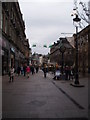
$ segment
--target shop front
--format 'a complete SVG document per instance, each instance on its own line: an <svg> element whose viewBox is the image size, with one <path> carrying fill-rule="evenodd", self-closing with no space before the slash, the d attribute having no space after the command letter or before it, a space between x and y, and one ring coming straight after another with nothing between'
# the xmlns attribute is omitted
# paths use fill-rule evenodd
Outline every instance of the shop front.
<svg viewBox="0 0 90 120"><path fill-rule="evenodd" d="M4 75L8 73L8 50L4 48L2 48L2 75Z"/></svg>
<svg viewBox="0 0 90 120"><path fill-rule="evenodd" d="M11 47L10 50L10 67L14 66L13 67L16 65L15 64L15 51L14 47Z"/></svg>
<svg viewBox="0 0 90 120"><path fill-rule="evenodd" d="M4 75L8 74L8 65L9 51L9 45L7 41L3 36L2 38L2 47L1 51L2 59L2 75Z"/></svg>

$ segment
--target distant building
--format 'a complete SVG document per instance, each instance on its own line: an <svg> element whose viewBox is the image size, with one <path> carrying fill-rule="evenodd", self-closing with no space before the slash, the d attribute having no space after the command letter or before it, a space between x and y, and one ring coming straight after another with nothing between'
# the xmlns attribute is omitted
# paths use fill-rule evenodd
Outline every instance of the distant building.
<svg viewBox="0 0 90 120"><path fill-rule="evenodd" d="M41 56L43 55L39 56L39 63L41 67L43 63L43 56Z"/></svg>
<svg viewBox="0 0 90 120"><path fill-rule="evenodd" d="M29 49L29 66L31 63L32 53L32 49L30 47Z"/></svg>
<svg viewBox="0 0 90 120"><path fill-rule="evenodd" d="M39 54L38 53L34 53L32 56L31 60L31 64L35 65L39 65Z"/></svg>
<svg viewBox="0 0 90 120"><path fill-rule="evenodd" d="M21 63L22 65L25 61L27 62L28 57L29 59L29 43L27 38L26 40L25 29L25 24L23 20L22 14L20 10L19 3L17 2L4 2L0 3L2 4L2 13L1 20L0 29L2 32L2 36L0 36L0 45L2 48L1 50L0 48L0 53L2 56L2 73L5 74L8 72L10 66L15 66L15 69L17 69L17 68Z"/></svg>
<svg viewBox="0 0 90 120"><path fill-rule="evenodd" d="M90 25L87 26L87 27L82 30L77 34L78 46L78 66L79 72L83 75L87 75L87 73L90 73ZM75 48L76 34L74 34L73 37L71 37L63 38L63 42L65 43L63 43L66 47L66 49L64 53L64 65L73 65L75 68L75 57L76 53ZM50 62L54 64L57 63L60 65L62 64L62 58L61 54L62 55L60 51L59 52L60 45L60 41L56 41L58 42L56 44L55 42L50 50ZM71 48L69 47L72 46Z"/></svg>
<svg viewBox="0 0 90 120"><path fill-rule="evenodd" d="M67 41L70 43L73 48L75 48L75 43L73 35L72 37L66 37Z"/></svg>
<svg viewBox="0 0 90 120"><path fill-rule="evenodd" d="M64 65L74 65L74 53L73 55L74 51L74 48L67 39L68 38L60 38L59 42L58 40L56 44L55 41L50 50L50 63L53 63L55 66L55 63L58 63L61 67L62 63L62 53L60 49L61 49L61 45L63 45L64 46L66 50L64 52L64 60L63 58L64 62Z"/></svg>

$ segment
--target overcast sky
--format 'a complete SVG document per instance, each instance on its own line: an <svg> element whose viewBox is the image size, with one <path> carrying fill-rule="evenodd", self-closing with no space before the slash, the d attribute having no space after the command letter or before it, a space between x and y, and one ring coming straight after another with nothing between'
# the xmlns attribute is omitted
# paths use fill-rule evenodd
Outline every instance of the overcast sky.
<svg viewBox="0 0 90 120"><path fill-rule="evenodd" d="M19 2L22 15L23 13L23 18L25 22L26 34L27 38L29 39L30 47L32 48L32 52L35 52L43 54L47 54L49 52L49 48L44 48L43 46L44 44L48 46L47 47L57 41L60 37L71 36L71 34L66 34L64 35L60 33L73 33L75 32L75 28L73 24L73 20L72 19L71 14L73 10L74 5L73 4L73 0L67 0L70 2L64 2L65 0L62 1L58 0L48 0L48 2L45 1L47 0L43 0L43 2L40 1L42 0L37 0L37 3L35 0L31 0L31 1L26 0L22 2L22 0L19 0ZM36 47L32 47L33 44L36 44Z"/></svg>

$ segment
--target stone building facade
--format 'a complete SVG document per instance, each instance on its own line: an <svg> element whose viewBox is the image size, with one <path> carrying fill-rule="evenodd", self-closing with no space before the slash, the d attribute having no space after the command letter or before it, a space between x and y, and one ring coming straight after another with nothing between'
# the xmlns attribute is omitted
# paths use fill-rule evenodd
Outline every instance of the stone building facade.
<svg viewBox="0 0 90 120"><path fill-rule="evenodd" d="M88 25L88 26L79 32L77 37L78 41L78 54L79 52L78 60L79 64L78 62L79 71L84 75L89 72L90 72L90 25Z"/></svg>
<svg viewBox="0 0 90 120"><path fill-rule="evenodd" d="M77 36L78 44L78 65L79 73L84 76L88 74L86 73L90 73L90 25L89 25L83 29L79 32L78 32ZM76 36L75 34L73 35L74 41L73 46L71 43L72 47L73 48L69 49L67 48L65 52L64 53L64 64L71 65L75 66L75 44ZM60 66L62 62L61 59L62 59L61 54L59 50L60 49L57 49L58 44L59 46L59 40L56 44L55 42L50 51L50 61L53 63L58 63ZM68 45L70 44L70 42L68 39L69 43L66 44Z"/></svg>
<svg viewBox="0 0 90 120"><path fill-rule="evenodd" d="M60 50L60 42L62 39L62 45L66 46L65 47L65 50L63 56L63 60L64 66L67 65L73 65L74 63L74 54L71 53L74 53L74 48L69 42L67 39L68 38L60 38L60 40L53 44L50 50L50 62L54 64L54 66L57 62L61 67L62 63L62 52Z"/></svg>
<svg viewBox="0 0 90 120"><path fill-rule="evenodd" d="M16 70L18 66L18 65L23 64L29 57L29 43L27 38L26 40L25 29L25 23L24 23L22 14L20 10L19 3L17 2L4 2L0 3L2 4L2 13L1 20L0 29L2 32L2 37L0 37L0 45L2 48L0 51L1 56L2 54L2 73L5 74L8 72L10 66L14 65L15 67Z"/></svg>

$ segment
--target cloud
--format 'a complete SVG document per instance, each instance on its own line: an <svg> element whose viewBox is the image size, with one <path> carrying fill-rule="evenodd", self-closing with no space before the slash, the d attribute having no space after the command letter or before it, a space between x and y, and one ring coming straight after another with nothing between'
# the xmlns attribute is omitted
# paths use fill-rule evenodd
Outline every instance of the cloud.
<svg viewBox="0 0 90 120"><path fill-rule="evenodd" d="M20 0L18 1L27 2L40 3L38 2L46 3L46 2L50 3L54 3L59 2L59 3L66 2L65 0L22 0L24 1ZM72 0L68 0L67 2L74 2ZM87 0L82 0L84 2L89 1ZM4 1L6 0L2 0ZM9 0L7 0L9 1L11 0ZM13 1L15 0L12 0ZM79 1L80 1L80 0L79 0Z"/></svg>
<svg viewBox="0 0 90 120"><path fill-rule="evenodd" d="M71 16L70 15L73 8L73 6L72 2L56 2L48 3L50 2L45 3L41 2L20 2L21 10L21 11L23 14L24 22L25 20L26 34L29 40L31 47L33 43L35 43L39 46L43 46L43 44L47 44L48 46L52 43L58 40L61 34L61 32L74 32L74 29ZM41 53L41 52L47 54L49 51L48 47L47 49L40 47L32 48L34 52L35 51Z"/></svg>
<svg viewBox="0 0 90 120"><path fill-rule="evenodd" d="M18 0L24 2L22 3L28 2L39 3L40 2L44 3L49 2L47 3L52 3L55 2L53 3L60 2L64 2L64 0L22 0L24 1L20 0ZM68 0L67 2L72 2L72 0Z"/></svg>
<svg viewBox="0 0 90 120"><path fill-rule="evenodd" d="M40 28L32 27L31 28L30 33L27 35L30 36L30 42L31 44L35 43L42 44L40 43L45 44L50 44L55 41L57 41L57 38L58 40L62 32L66 32L64 33L70 32L71 34L71 31L75 30L73 29L69 26L67 27L63 26L63 25L59 27L60 26L56 26L52 25L50 26L46 26L45 28L45 26L41 28L40 26Z"/></svg>

